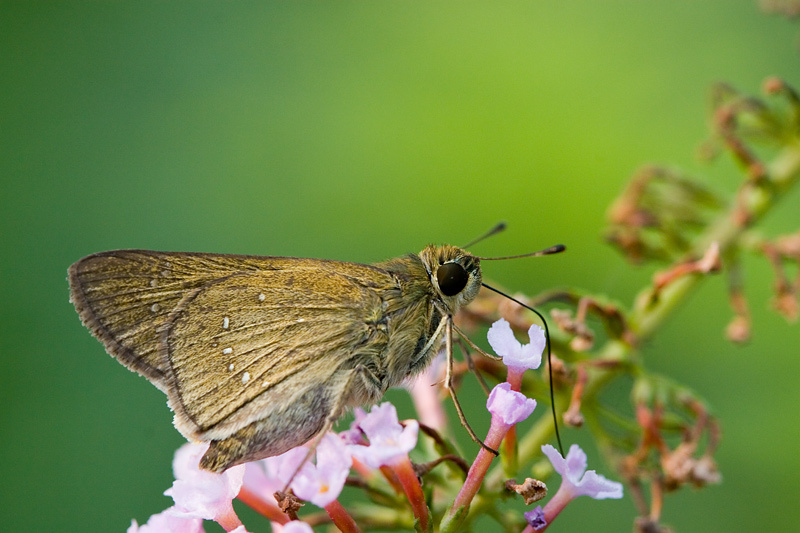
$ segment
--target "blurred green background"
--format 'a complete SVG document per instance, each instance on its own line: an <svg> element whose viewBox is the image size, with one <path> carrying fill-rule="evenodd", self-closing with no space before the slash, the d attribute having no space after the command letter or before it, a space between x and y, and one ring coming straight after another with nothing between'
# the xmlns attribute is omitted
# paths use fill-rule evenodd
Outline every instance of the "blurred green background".
<svg viewBox="0 0 800 533"><path fill-rule="evenodd" d="M72 262L92 252L126 247L319 257L371 262L417 250L430 242L464 243L502 219L510 230L477 248L483 255L521 253L563 241L570 251L555 258L486 264L485 276L511 289L532 293L555 286L582 286L629 303L653 269L632 269L600 237L606 208L638 165L664 161L707 176L710 187L729 192L741 177L726 157L709 167L694 161L694 151L705 135L710 84L721 79L754 94L768 74L799 84L798 27L781 17L763 14L754 0L681 1L463 2L0 2L0 232L0 366L0 529L7 531L125 531L133 517L142 522L172 502L161 494L171 483L171 454L181 442L161 393L111 359L83 327L68 300L66 270ZM754 341L735 348L722 337L729 315L722 277L709 280L643 352L649 366L701 391L723 421L724 439L718 456L724 484L698 492L687 490L667 497L663 520L682 532L797 531L800 434L797 422L800 330L767 309L772 279L765 263L748 260L747 289L754 315ZM603 502L582 499L570 506L551 531L629 532L635 511L630 500ZM797 193L767 220L768 232L797 230ZM613 479L617 477L590 451L590 465Z"/></svg>

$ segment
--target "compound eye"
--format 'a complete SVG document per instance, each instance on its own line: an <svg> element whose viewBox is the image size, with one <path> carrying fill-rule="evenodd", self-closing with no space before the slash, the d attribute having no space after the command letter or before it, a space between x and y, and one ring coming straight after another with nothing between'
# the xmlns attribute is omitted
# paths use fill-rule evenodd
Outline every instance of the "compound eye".
<svg viewBox="0 0 800 533"><path fill-rule="evenodd" d="M454 296L464 289L469 279L469 274L459 263L445 263L437 268L437 278L440 290L447 296Z"/></svg>

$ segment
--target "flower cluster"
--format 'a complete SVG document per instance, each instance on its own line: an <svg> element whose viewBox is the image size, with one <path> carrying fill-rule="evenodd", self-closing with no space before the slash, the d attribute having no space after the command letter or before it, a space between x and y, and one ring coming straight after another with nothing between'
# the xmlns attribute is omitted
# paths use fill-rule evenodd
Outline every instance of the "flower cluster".
<svg viewBox="0 0 800 533"><path fill-rule="evenodd" d="M309 446L301 446L278 456L233 467L219 475L199 469L199 462L209 445L198 443L188 443L176 451L173 467L176 481L164 494L173 497L174 505L161 513L154 515L143 526L133 522L127 533L203 532L203 520L215 520L228 532L246 533L245 527L233 509L232 500L237 498L270 519L274 530L286 533L309 533L312 527L296 515L297 507L278 501L287 485L296 497L325 510L329 518L341 531L360 531L357 521L337 500L353 468L370 484L376 483L374 472L379 472L409 505L414 517L414 527L420 531L431 531L434 526L429 501L424 494L417 469L408 456L417 444L420 426L415 420L400 422L393 404L383 403L366 412L356 408L355 419L349 429L338 434L327 432ZM496 450L512 434L515 426L533 413L537 402L519 391L523 371L540 367L545 341L541 328L530 327L531 344L523 345L516 340L508 322L501 319L489 331L489 342L507 366L509 379L494 386L485 405L491 416L491 424L484 443L448 509L441 516L439 531L459 531L467 518L471 503L484 484ZM574 444L565 460L551 445L541 448L563 479L560 489L547 505L525 513L530 529L543 530L573 498L584 494L598 499L622 497L622 487L590 471L586 472L586 455ZM543 496L546 486L536 481L535 486Z"/></svg>
<svg viewBox="0 0 800 533"><path fill-rule="evenodd" d="M152 516L145 525L140 526L134 521L127 533L184 532L203 532L202 520L215 520L227 531L245 533L244 527L233 509L232 500L238 497L272 520L276 528L282 526L284 531L312 531L306 523L293 521L282 511L273 495L288 484L298 498L312 503L328 511L333 521L351 522L337 501L354 461L375 469L385 466L396 468L402 472L406 463L410 466L408 452L417 445L418 424L412 420L401 426L394 406L388 402L373 408L368 414L361 411L350 430L340 435L330 433L323 435L315 447L316 462L307 461L310 449L303 447L295 448L281 455L233 467L221 474L215 474L198 468L200 459L208 448L208 443L187 443L176 452L173 468L176 480L164 494L172 497L175 504L161 513ZM355 435L362 435L358 443L346 443Z"/></svg>

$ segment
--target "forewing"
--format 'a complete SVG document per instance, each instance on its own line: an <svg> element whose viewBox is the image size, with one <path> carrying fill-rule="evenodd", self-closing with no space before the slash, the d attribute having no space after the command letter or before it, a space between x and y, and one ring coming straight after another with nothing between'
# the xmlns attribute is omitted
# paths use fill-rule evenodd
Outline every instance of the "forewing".
<svg viewBox="0 0 800 533"><path fill-rule="evenodd" d="M147 377L162 390L166 389L165 376L169 366L161 353L159 331L184 298L207 285L236 273L279 269L294 268L304 260L294 258L188 253L159 252L140 250L120 250L91 255L76 262L69 268L70 297L82 321L105 346L108 352L128 367Z"/></svg>
<svg viewBox="0 0 800 533"><path fill-rule="evenodd" d="M169 365L167 375L170 404L176 414L176 426L185 434L204 439L225 437L252 422L285 410L308 394L322 394L326 386L339 391L350 370L361 364L376 374L380 374L380 355L387 341L382 294L398 290L392 276L376 267L346 263L314 261L310 264L281 270L237 273L204 285L187 296L170 316L162 329L162 348Z"/></svg>

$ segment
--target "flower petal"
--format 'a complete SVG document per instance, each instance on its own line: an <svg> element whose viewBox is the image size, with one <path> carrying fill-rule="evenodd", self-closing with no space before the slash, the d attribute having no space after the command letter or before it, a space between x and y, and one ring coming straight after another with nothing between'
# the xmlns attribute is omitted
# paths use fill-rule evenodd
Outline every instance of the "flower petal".
<svg viewBox="0 0 800 533"><path fill-rule="evenodd" d="M535 324L532 324L528 331L530 343L523 346L523 351L525 354L524 360L529 361L530 366L527 368L534 369L538 368L541 364L542 355L546 346L546 338L544 333L544 329Z"/></svg>
<svg viewBox="0 0 800 533"><path fill-rule="evenodd" d="M530 526L535 530L540 530L544 528L547 524L545 517L544 512L541 506L537 506L537 507L530 511L524 513L523 515Z"/></svg>
<svg viewBox="0 0 800 533"><path fill-rule="evenodd" d="M175 507L171 507L162 512L154 515L148 519L147 523L140 526L135 520L132 520L131 526L127 529L127 533L204 533L203 522L202 518L189 518L175 514Z"/></svg>
<svg viewBox="0 0 800 533"><path fill-rule="evenodd" d="M304 522L296 520L293 520L283 525L282 533L313 533L313 530L310 525Z"/></svg>
<svg viewBox="0 0 800 533"><path fill-rule="evenodd" d="M380 439L388 435L396 434L402 432L402 427L399 423L397 413L395 408L390 402L385 402L381 404L373 407L367 415L360 421L359 426L371 442L376 439Z"/></svg>
<svg viewBox="0 0 800 533"><path fill-rule="evenodd" d="M243 477L243 487L260 496L264 495L268 496L283 488L282 485L277 478L268 476L265 470L266 464L264 460L250 462L245 464L245 473Z"/></svg>
<svg viewBox="0 0 800 533"><path fill-rule="evenodd" d="M567 470L566 466L566 462L560 454L556 448L549 444L542 445L542 451L547 457L551 463L555 471L563 477Z"/></svg>
<svg viewBox="0 0 800 533"><path fill-rule="evenodd" d="M487 333L487 338L489 343L496 354L502 357L512 356L521 350L521 343L515 337L509 323L504 319L501 318L492 324Z"/></svg>
<svg viewBox="0 0 800 533"><path fill-rule="evenodd" d="M587 457L585 453L577 444L572 444L565 459L567 468L566 476L575 483L578 483L586 470L587 466Z"/></svg>
<svg viewBox="0 0 800 533"><path fill-rule="evenodd" d="M419 425L416 421L410 421L406 423L405 427L399 423L395 407L389 401L373 408L360 423L361 428L369 439L369 446L353 445L348 446L352 456L373 469L389 464L405 456L417 445Z"/></svg>
<svg viewBox="0 0 800 533"><path fill-rule="evenodd" d="M499 417L502 422L507 425L513 425L527 418L532 413L536 406L536 401L527 397L522 393L511 390L509 383L505 382L497 385L493 388L487 401L487 409L495 416Z"/></svg>
<svg viewBox="0 0 800 533"><path fill-rule="evenodd" d="M508 322L502 318L492 324L487 334L487 338L495 353L503 358L503 362L507 367L521 371L528 369L536 369L541 365L542 353L545 347L545 341L544 330L535 324L530 327L528 333L531 343L523 345L516 339Z"/></svg>
<svg viewBox="0 0 800 533"><path fill-rule="evenodd" d="M594 470L590 470L585 473L577 490L578 495L586 495L596 499L618 499L623 497L623 487L621 483L608 480L604 476L597 474Z"/></svg>
<svg viewBox="0 0 800 533"><path fill-rule="evenodd" d="M232 467L220 474L199 469L199 460L208 448L208 443L187 443L176 452L173 467L176 477L171 488L164 492L175 500L175 512L184 516L214 520L233 513L232 500L240 491L246 466L240 465Z"/></svg>
<svg viewBox="0 0 800 533"><path fill-rule="evenodd" d="M558 490L559 494L563 491L569 495L568 500L583 495L589 496L595 499L620 498L624 495L622 484L607 479L593 470L586 471L587 462L585 453L576 443L571 446L566 459L550 444L541 446L543 453L548 457L554 468L562 477L562 483Z"/></svg>
<svg viewBox="0 0 800 533"><path fill-rule="evenodd" d="M343 487L352 463L352 458L347 447L337 435L329 433L322 438L316 450L317 454L316 464L306 463L297 474L291 486L297 496L323 508L337 499Z"/></svg>

